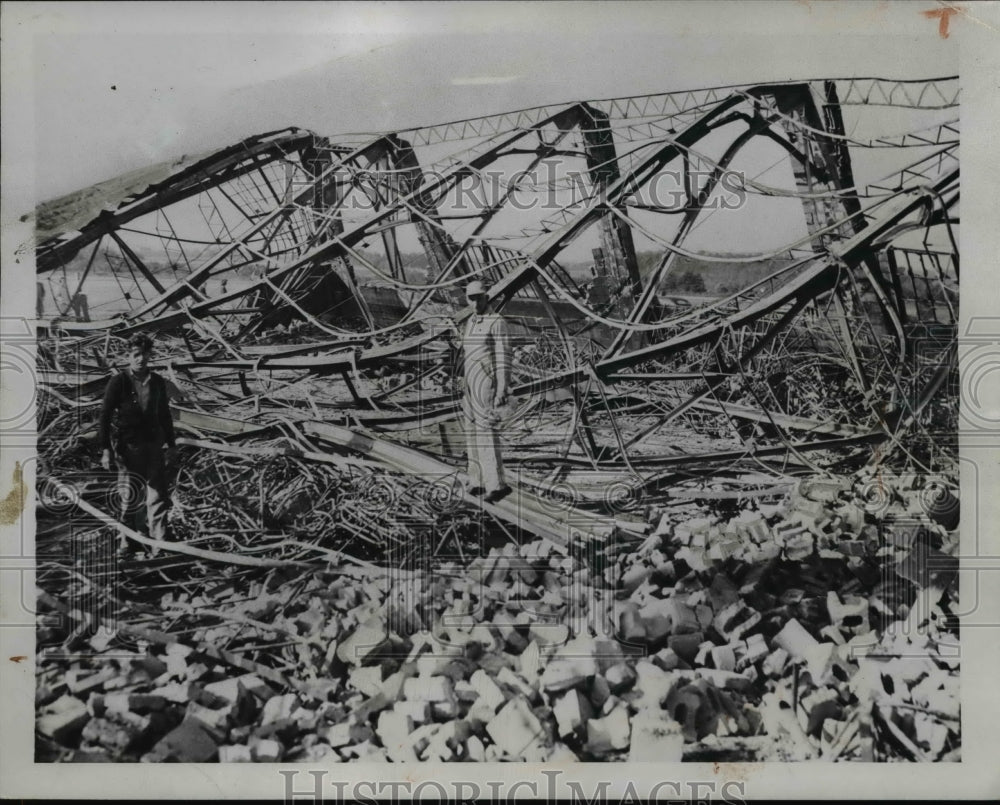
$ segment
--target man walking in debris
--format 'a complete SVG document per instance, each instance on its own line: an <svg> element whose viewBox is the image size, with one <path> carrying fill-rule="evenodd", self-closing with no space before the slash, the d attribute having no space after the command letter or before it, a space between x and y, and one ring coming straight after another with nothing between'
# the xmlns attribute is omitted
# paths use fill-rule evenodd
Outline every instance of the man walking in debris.
<svg viewBox="0 0 1000 805"><path fill-rule="evenodd" d="M463 340L465 389L463 405L467 429L468 472L471 482L470 493L478 495L484 494L487 502L494 503L511 493L511 488L505 484L497 428L500 422L499 410L506 402L508 394L509 370L509 340L506 322L499 314L492 312L486 288L481 281L473 281L467 286L466 295L474 309L465 326Z"/></svg>
<svg viewBox="0 0 1000 805"><path fill-rule="evenodd" d="M160 541L167 538L166 518L169 496L166 466L167 458L173 459L175 440L165 380L148 368L153 346L151 339L143 334L137 334L129 340L129 366L110 380L107 386L99 423L99 439L102 450L101 466L110 471L113 448L118 474L118 488L122 504L122 520L126 525L134 526L127 514L139 507L130 504L130 480L137 479L144 483L146 495L146 521L149 536ZM117 436L112 443L112 421L117 411ZM168 446L168 456L162 450L165 442Z"/></svg>

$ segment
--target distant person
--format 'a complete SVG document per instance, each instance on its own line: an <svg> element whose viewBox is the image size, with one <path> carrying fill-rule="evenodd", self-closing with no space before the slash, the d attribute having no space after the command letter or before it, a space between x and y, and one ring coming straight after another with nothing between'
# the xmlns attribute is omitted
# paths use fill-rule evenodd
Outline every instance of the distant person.
<svg viewBox="0 0 1000 805"><path fill-rule="evenodd" d="M90 322L88 298L86 294L79 292L73 295L72 306L75 317L78 322Z"/></svg>
<svg viewBox="0 0 1000 805"><path fill-rule="evenodd" d="M71 306L71 299L68 287L68 283L65 275L57 277L53 293L53 297L56 308L56 315L61 318L67 314Z"/></svg>
<svg viewBox="0 0 1000 805"><path fill-rule="evenodd" d="M497 431L500 421L499 409L506 403L509 389L509 340L507 324L500 314L492 312L486 288L481 281L473 281L467 286L466 295L474 309L465 326L463 337L465 392L462 400L467 428L468 473L471 483L469 493L478 495L485 494L486 502L495 503L512 492L511 488L505 484L499 440Z"/></svg>
<svg viewBox="0 0 1000 805"><path fill-rule="evenodd" d="M36 298L36 318L40 320L44 318L45 306L45 290L43 282L36 282L36 289L37 293Z"/></svg>
<svg viewBox="0 0 1000 805"><path fill-rule="evenodd" d="M130 479L136 478L142 481L146 490L145 518L149 536L160 541L168 538L166 517L169 500L169 492L166 468L167 460L173 458L175 439L165 380L148 367L152 351L152 341L146 334L136 334L129 340L129 366L108 381L99 422L99 441L102 448L101 466L110 471L113 452L118 474L118 485L122 508L122 522L134 528L143 507L129 502ZM112 426L117 413L117 436L112 443ZM168 449L166 454L163 448L165 443Z"/></svg>
<svg viewBox="0 0 1000 805"><path fill-rule="evenodd" d="M223 295L227 293L228 282L228 278L223 278L220 283L220 290Z"/></svg>

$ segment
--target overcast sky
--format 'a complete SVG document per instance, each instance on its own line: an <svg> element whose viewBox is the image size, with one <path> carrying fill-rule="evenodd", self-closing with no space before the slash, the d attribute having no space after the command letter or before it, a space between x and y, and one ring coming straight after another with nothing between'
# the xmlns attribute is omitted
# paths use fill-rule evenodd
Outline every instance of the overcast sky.
<svg viewBox="0 0 1000 805"><path fill-rule="evenodd" d="M708 3L715 13L706 21L703 9L680 3L407 4L287 3L4 3L5 47L10 34L31 33L31 70L38 199L47 199L160 160L225 145L255 133L297 124L326 134L402 128L547 103L787 78L859 75L926 77L958 73L957 48L917 14L899 14L898 4L866 3ZM835 5L838 21L855 17L864 36L823 35L824 21ZM890 20L894 36L883 35Z"/></svg>

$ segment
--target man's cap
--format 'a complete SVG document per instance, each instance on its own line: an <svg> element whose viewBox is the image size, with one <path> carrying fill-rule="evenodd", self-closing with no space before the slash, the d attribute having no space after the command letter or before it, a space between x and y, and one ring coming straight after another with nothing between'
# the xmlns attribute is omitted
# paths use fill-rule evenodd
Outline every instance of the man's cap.
<svg viewBox="0 0 1000 805"><path fill-rule="evenodd" d="M472 298L476 296L485 295L486 293L486 289L483 283L478 280L474 280L467 285L466 290L466 294L467 298Z"/></svg>

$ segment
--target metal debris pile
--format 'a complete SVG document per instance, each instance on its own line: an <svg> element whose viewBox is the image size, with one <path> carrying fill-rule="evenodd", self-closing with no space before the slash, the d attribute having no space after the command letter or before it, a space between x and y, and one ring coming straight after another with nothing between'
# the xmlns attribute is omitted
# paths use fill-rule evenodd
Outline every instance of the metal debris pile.
<svg viewBox="0 0 1000 805"><path fill-rule="evenodd" d="M952 760L960 756L957 701L957 338L959 172L956 78L925 81L835 80L752 85L569 104L385 134L328 138L291 127L39 207L38 759L51 760L747 760L751 759ZM96 421L104 388L136 332L156 336L153 369L166 377L180 450L173 477L172 541L155 541L117 522L121 498L114 474L97 469ZM513 333L509 406L501 413L503 458L512 493L494 505L468 493L459 335L468 314L462 287L480 279ZM722 209L731 232L758 228L772 201L802 206L801 237L749 255L696 245L695 230ZM759 167L775 155L788 163L784 185L764 183ZM882 129L885 106L912 123Z"/></svg>

